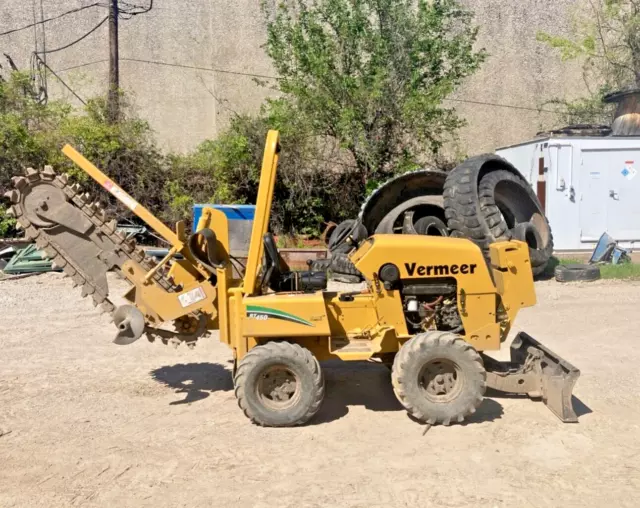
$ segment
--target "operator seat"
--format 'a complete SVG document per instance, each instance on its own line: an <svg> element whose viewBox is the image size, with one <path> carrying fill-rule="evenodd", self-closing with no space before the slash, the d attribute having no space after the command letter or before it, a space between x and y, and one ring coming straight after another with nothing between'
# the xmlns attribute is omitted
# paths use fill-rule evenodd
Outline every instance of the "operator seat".
<svg viewBox="0 0 640 508"><path fill-rule="evenodd" d="M263 288L268 287L277 292L314 292L320 290L325 290L327 286L327 276L326 272L320 271L291 271L279 254L275 241L271 233L266 233L263 238L264 246L264 262L262 284Z"/></svg>

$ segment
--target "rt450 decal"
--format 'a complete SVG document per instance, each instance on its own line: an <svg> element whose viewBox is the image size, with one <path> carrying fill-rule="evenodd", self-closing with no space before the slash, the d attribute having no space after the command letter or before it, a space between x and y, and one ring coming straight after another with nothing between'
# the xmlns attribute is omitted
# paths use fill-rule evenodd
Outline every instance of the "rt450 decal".
<svg viewBox="0 0 640 508"><path fill-rule="evenodd" d="M258 306L251 306L247 306L247 318L262 321L270 319L275 319L287 321L306 326L314 326L311 322L294 315L285 312L280 310Z"/></svg>

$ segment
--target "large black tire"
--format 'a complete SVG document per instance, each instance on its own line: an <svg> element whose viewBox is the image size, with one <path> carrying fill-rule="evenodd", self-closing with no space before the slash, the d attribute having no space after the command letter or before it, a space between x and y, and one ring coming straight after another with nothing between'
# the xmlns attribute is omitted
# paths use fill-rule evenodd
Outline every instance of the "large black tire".
<svg viewBox="0 0 640 508"><path fill-rule="evenodd" d="M332 253L340 253L347 254L357 247L359 243L367 238L368 234L366 229L359 221L350 219L344 221L337 226L331 234L328 243L328 250Z"/></svg>
<svg viewBox="0 0 640 508"><path fill-rule="evenodd" d="M480 181L478 189L480 208L485 221L490 230L490 238L499 239L513 237L526 242L529 246L529 251L533 272L537 275L544 271L553 253L553 238L550 226L539 201L529 184L522 177L505 170L496 170L485 175Z"/></svg>
<svg viewBox="0 0 640 508"><path fill-rule="evenodd" d="M414 227L417 233L421 235L436 236L446 237L449 236L449 231L445 223L437 217L427 216L419 219L415 222Z"/></svg>
<svg viewBox="0 0 640 508"><path fill-rule="evenodd" d="M457 334L436 331L417 335L404 344L395 358L392 370L392 382L394 391L399 401L412 416L431 425L440 424L460 423L468 416L474 413L482 401L486 388L486 374L481 357L473 347Z"/></svg>
<svg viewBox="0 0 640 508"><path fill-rule="evenodd" d="M550 229L539 202L531 188L514 167L504 159L494 154L487 154L470 158L458 166L449 174L445 183L444 204L447 223L453 237L466 237L478 244L487 256L490 244L496 241L511 238L510 231L519 222L531 222L538 230L543 240L544 244L539 255L532 264L535 272L542 272L553 250L553 241ZM496 187L500 182L504 182L513 189L517 189L518 198L506 199L513 196L500 192L496 200ZM509 225L504 219L504 211L499 208L506 204L512 209L506 214L519 220Z"/></svg>
<svg viewBox="0 0 640 508"><path fill-rule="evenodd" d="M234 378L235 392L239 406L250 420L256 424L269 427L286 427L304 424L316 414L320 408L324 397L324 380L319 363L310 351L298 345L285 342L270 342L264 345L256 347L249 351L239 364Z"/></svg>
<svg viewBox="0 0 640 508"><path fill-rule="evenodd" d="M555 277L558 282L589 281L589 282L597 280L601 278L601 272L599 267L595 265L568 264L566 265L558 265L555 269Z"/></svg>
<svg viewBox="0 0 640 508"><path fill-rule="evenodd" d="M431 216L445 218L442 196L428 195L424 196L418 196L404 201L399 204L384 217L377 226L375 230L375 234L395 234L402 228L403 216L409 212L414 212L414 222L425 216Z"/></svg>

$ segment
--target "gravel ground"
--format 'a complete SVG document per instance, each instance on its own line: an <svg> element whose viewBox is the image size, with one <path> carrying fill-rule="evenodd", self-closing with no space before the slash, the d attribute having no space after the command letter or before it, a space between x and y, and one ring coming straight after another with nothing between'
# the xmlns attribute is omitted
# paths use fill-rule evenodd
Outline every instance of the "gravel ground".
<svg viewBox="0 0 640 508"><path fill-rule="evenodd" d="M112 346L113 326L56 273L0 283L0 312L3 328L0 356L0 507L115 506L120 507L305 506L378 507L421 506L457 507L636 507L640 484L640 386L638 336L640 283L603 282L562 286L549 281L538 285L539 306L523 311L516 324L582 369L575 391L581 423L573 425L562 424L540 403L518 398L487 398L471 422L451 427L435 427L423 436L423 427L410 419L395 400L385 368L370 364L331 364L325 367L328 395L319 415L305 428L265 429L250 424L237 407L232 390L230 352L215 340L206 339L194 350L171 348L141 340L129 347Z"/></svg>

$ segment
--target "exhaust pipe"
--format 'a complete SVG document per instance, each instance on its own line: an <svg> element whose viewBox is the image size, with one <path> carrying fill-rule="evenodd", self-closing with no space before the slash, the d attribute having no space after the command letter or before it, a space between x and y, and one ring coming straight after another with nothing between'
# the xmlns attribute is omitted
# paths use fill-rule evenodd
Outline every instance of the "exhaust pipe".
<svg viewBox="0 0 640 508"><path fill-rule="evenodd" d="M612 136L636 136L640 135L640 89L632 89L634 90L623 91L609 94L604 97L604 103L610 103L617 104L617 108L614 117L612 125Z"/></svg>

